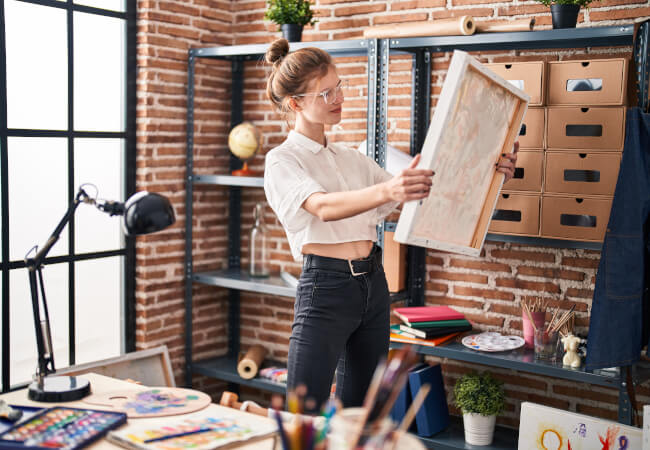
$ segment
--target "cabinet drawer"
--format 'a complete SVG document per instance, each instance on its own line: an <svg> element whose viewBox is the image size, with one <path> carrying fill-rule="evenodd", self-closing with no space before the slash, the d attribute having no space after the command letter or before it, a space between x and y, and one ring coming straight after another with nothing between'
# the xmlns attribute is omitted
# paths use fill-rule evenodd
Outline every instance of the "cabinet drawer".
<svg viewBox="0 0 650 450"><path fill-rule="evenodd" d="M517 154L517 162L514 177L502 186L504 190L524 191L530 191L541 192L544 157L543 151L519 151Z"/></svg>
<svg viewBox="0 0 650 450"><path fill-rule="evenodd" d="M548 85L548 105L621 105L625 104L627 77L627 60L622 58L614 59L554 62L549 62L548 67L549 76Z"/></svg>
<svg viewBox="0 0 650 450"><path fill-rule="evenodd" d="M603 241L612 204L612 197L593 198L572 196L549 196L543 195L542 202L541 235L545 237L586 241Z"/></svg>
<svg viewBox="0 0 650 450"><path fill-rule="evenodd" d="M545 84L545 64L542 60L535 62L513 62L489 64L484 64L484 66L525 92L530 96L529 106L540 106L544 104Z"/></svg>
<svg viewBox="0 0 650 450"><path fill-rule="evenodd" d="M548 149L585 149L619 151L623 149L624 139L625 107L597 107L593 108L563 107L548 107L547 112L547 133L546 140Z"/></svg>
<svg viewBox="0 0 650 450"><path fill-rule="evenodd" d="M584 153L562 152L546 152L545 186L545 192L582 194L591 195L604 195L613 196L616 185L621 159L621 153Z"/></svg>
<svg viewBox="0 0 650 450"><path fill-rule="evenodd" d="M529 148L540 149L544 148L545 120L545 108L529 108L524 116L523 123L518 140L520 144L520 148Z"/></svg>
<svg viewBox="0 0 650 450"><path fill-rule="evenodd" d="M530 235L537 236L539 232L540 195L530 195L532 194L502 192L499 196L497 202L488 231L491 232Z"/></svg>

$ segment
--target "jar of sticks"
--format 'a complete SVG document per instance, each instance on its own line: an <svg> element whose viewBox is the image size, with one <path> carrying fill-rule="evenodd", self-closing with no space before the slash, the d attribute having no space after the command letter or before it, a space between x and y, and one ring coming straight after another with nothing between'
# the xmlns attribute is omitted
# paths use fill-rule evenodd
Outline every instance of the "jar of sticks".
<svg viewBox="0 0 650 450"><path fill-rule="evenodd" d="M522 311L522 325L523 335L525 343L525 347L530 349L534 348L534 339L535 331L544 327L545 323L545 319L546 309L548 305L548 300L533 296L526 296L521 299Z"/></svg>

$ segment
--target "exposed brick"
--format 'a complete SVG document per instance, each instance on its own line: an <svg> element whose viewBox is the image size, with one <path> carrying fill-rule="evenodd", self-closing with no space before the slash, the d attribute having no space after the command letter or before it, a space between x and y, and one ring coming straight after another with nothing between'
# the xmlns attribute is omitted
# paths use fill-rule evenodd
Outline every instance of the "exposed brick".
<svg viewBox="0 0 650 450"><path fill-rule="evenodd" d="M408 0L404 1L391 1L390 6L391 11L401 11L410 9L425 8L431 8L442 7L446 5L446 0Z"/></svg>
<svg viewBox="0 0 650 450"><path fill-rule="evenodd" d="M620 9L598 10L590 11L589 16L592 21L604 20L636 19L645 16L650 16L650 7L643 7L641 8L624 8Z"/></svg>
<svg viewBox="0 0 650 450"><path fill-rule="evenodd" d="M589 299L593 297L594 291L590 289L586 289L568 288L566 292L566 296L568 297L589 298Z"/></svg>
<svg viewBox="0 0 650 450"><path fill-rule="evenodd" d="M487 276L482 275L478 275L463 273L453 272L431 271L429 273L429 277L435 279L441 279L453 281L463 281L482 284L487 284L488 280Z"/></svg>
<svg viewBox="0 0 650 450"><path fill-rule="evenodd" d="M427 13L421 12L423 13L393 14L389 14L378 16L373 19L373 24L378 25L382 24L395 23L422 21L426 20L428 17Z"/></svg>
<svg viewBox="0 0 650 450"><path fill-rule="evenodd" d="M490 253L492 257L496 258L509 259L514 259L530 261L547 262L555 262L555 254L551 253L534 252L524 251L493 249Z"/></svg>
<svg viewBox="0 0 650 450"><path fill-rule="evenodd" d="M590 268L597 269L599 264L599 259L586 258L570 257L563 257L561 263L562 265L567 266L585 268Z"/></svg>
<svg viewBox="0 0 650 450"><path fill-rule="evenodd" d="M585 278L585 273L576 271L553 268L545 268L526 266L519 266L517 269L517 274L531 276L548 278L553 279L561 279L579 281L583 281Z"/></svg>
<svg viewBox="0 0 650 450"><path fill-rule="evenodd" d="M318 24L318 29L324 31L324 30L347 29L352 28L365 27L369 25L369 19L365 18L353 18L355 19L333 20L327 21L323 21Z"/></svg>
<svg viewBox="0 0 650 450"><path fill-rule="evenodd" d="M481 260L470 260L458 259L452 258L450 262L450 267L458 267L478 270L482 271L499 272L504 272L511 273L511 267L507 264L492 262L488 262Z"/></svg>
<svg viewBox="0 0 650 450"><path fill-rule="evenodd" d="M479 297L495 299L504 300L514 300L514 294L510 292L503 291L490 289L484 289L461 286L454 286L453 289L454 294L459 295Z"/></svg>
<svg viewBox="0 0 650 450"><path fill-rule="evenodd" d="M557 284L548 282L538 282L534 281L522 280L517 278L513 279L509 278L497 278L495 281L497 287L505 287L521 289L526 290L530 290L553 293L560 293L560 288Z"/></svg>
<svg viewBox="0 0 650 450"><path fill-rule="evenodd" d="M336 8L334 11L334 15L338 17L351 16L351 15L364 14L385 11L387 6L384 4L366 4L368 5L349 6Z"/></svg>

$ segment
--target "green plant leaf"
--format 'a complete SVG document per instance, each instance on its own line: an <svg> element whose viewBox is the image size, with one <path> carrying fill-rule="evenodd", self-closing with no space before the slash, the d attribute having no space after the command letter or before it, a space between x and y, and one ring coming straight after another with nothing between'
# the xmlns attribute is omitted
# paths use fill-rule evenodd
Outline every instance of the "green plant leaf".
<svg viewBox="0 0 650 450"><path fill-rule="evenodd" d="M283 24L312 25L318 21L313 18L313 12L311 9L311 4L309 0L267 0L267 9L265 13L265 18L281 26Z"/></svg>
<svg viewBox="0 0 650 450"><path fill-rule="evenodd" d="M472 373L463 375L456 383L454 389L455 404L461 409L463 413L474 413L486 416L501 414L505 407L505 394L502 386L502 382L493 378L488 372L482 374Z"/></svg>

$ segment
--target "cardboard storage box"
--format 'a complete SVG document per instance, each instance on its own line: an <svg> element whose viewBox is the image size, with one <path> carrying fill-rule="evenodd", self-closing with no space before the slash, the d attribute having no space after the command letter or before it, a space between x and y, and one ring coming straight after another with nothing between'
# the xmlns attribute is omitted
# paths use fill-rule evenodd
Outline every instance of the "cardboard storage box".
<svg viewBox="0 0 650 450"><path fill-rule="evenodd" d="M616 185L621 159L621 153L600 153L546 152L545 180L544 191L555 193L569 193L589 195L604 195L613 196Z"/></svg>
<svg viewBox="0 0 650 450"><path fill-rule="evenodd" d="M504 190L541 192L544 160L544 154L542 150L534 151L525 150L517 152L517 160L514 177L502 186Z"/></svg>
<svg viewBox="0 0 650 450"><path fill-rule="evenodd" d="M548 149L585 149L598 150L621 151L624 145L625 107L548 107L546 122L546 141Z"/></svg>
<svg viewBox="0 0 650 450"><path fill-rule="evenodd" d="M509 81L530 96L529 106L540 106L544 104L545 84L546 77L544 60L534 62L513 62L489 64L482 65L503 78Z"/></svg>
<svg viewBox="0 0 650 450"><path fill-rule="evenodd" d="M549 105L624 105L626 100L627 70L627 60L622 58L612 59L575 61L548 62L548 90L547 101Z"/></svg>
<svg viewBox="0 0 650 450"><path fill-rule="evenodd" d="M488 231L495 233L502 233L535 236L539 236L540 200L540 195L520 193L502 192L499 196L497 202Z"/></svg>
<svg viewBox="0 0 650 450"><path fill-rule="evenodd" d="M529 108L524 116L523 123L518 140L520 144L520 148L525 148L540 149L544 148L545 122L545 108Z"/></svg>
<svg viewBox="0 0 650 450"><path fill-rule="evenodd" d="M609 218L612 202L612 197L588 197L548 195L544 194L542 198L541 227L541 236L543 237L584 241L603 241Z"/></svg>
<svg viewBox="0 0 650 450"><path fill-rule="evenodd" d="M399 292L406 289L406 284L407 266L406 262L407 258L407 246L393 240L394 232L384 232L383 263L389 290L391 292Z"/></svg>

